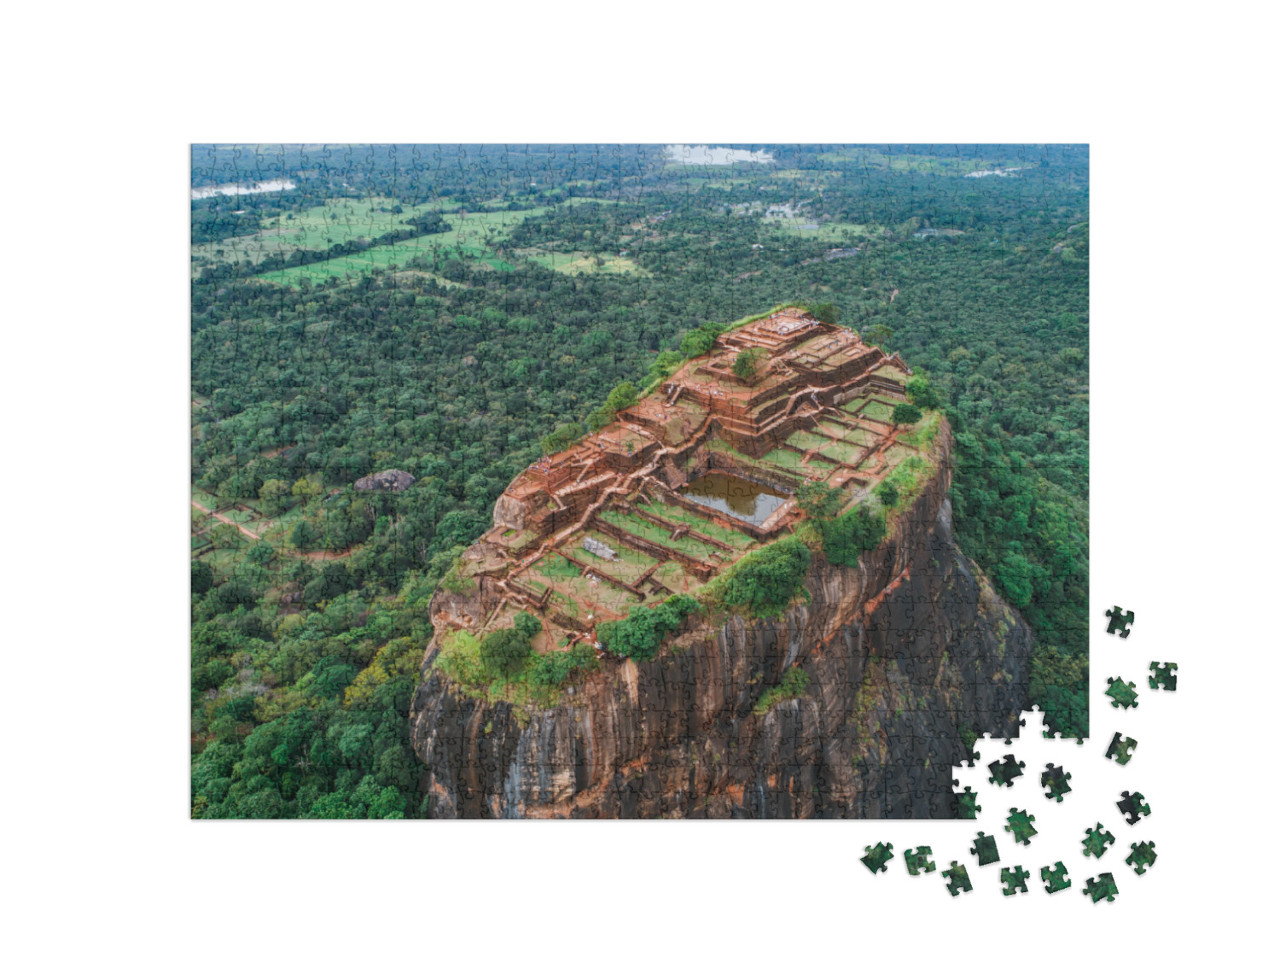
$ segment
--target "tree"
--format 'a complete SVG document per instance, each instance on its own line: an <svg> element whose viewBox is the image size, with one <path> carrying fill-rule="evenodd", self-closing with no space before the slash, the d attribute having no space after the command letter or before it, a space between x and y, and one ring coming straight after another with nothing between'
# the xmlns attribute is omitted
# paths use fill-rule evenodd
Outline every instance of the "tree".
<svg viewBox="0 0 1280 963"><path fill-rule="evenodd" d="M707 322L685 335L681 341L680 350L688 358L696 357L708 353L714 345L717 337L724 332L725 326L714 322Z"/></svg>
<svg viewBox="0 0 1280 963"><path fill-rule="evenodd" d="M883 347L886 345L893 334L893 329L882 323L877 323L870 326L863 335L865 341L876 346Z"/></svg>
<svg viewBox="0 0 1280 963"><path fill-rule="evenodd" d="M193 595L201 595L208 591L213 585L213 568L205 562L194 559L191 562L191 591Z"/></svg>
<svg viewBox="0 0 1280 963"><path fill-rule="evenodd" d="M860 506L855 510L831 520L818 523L824 551L830 563L851 566L857 566L860 554L878 546L886 533L886 525L883 518L870 512L865 506Z"/></svg>
<svg viewBox="0 0 1280 963"><path fill-rule="evenodd" d="M769 544L747 555L731 568L724 584L724 600L728 605L745 607L757 617L771 617L781 613L801 589L811 561L811 554L805 543L792 536Z"/></svg>
<svg viewBox="0 0 1280 963"><path fill-rule="evenodd" d="M899 491L895 484L890 480L886 479L877 486L875 491L881 503L887 507L891 507L897 504L899 497Z"/></svg>
<svg viewBox="0 0 1280 963"><path fill-rule="evenodd" d="M539 620L525 612L521 611L516 614L513 628L498 629L486 635L480 642L480 657L485 669L493 676L506 679L515 676L524 665L531 651L531 640L542 630Z"/></svg>
<svg viewBox="0 0 1280 963"><path fill-rule="evenodd" d="M913 404L907 403L903 403L895 406L891 416L892 421L895 425L902 424L913 424L919 421L923 414L918 407Z"/></svg>
<svg viewBox="0 0 1280 963"><path fill-rule="evenodd" d="M837 515L843 501L843 492L839 489L833 489L824 482L818 481L804 482L795 492L797 502L807 515L816 519L830 519Z"/></svg>
<svg viewBox="0 0 1280 963"><path fill-rule="evenodd" d="M581 428L577 424L567 423L562 423L542 439L541 444L542 451L546 455L551 455L569 448L582 434Z"/></svg>
<svg viewBox="0 0 1280 963"><path fill-rule="evenodd" d="M736 356L732 366L733 373L740 378L749 381L754 377L760 362L767 356L766 349L757 347L742 350Z"/></svg>
<svg viewBox="0 0 1280 963"><path fill-rule="evenodd" d="M272 478L264 481L259 490L259 497L264 503L263 507L268 514L278 514L284 506L286 497L290 492L290 486L284 480Z"/></svg>
<svg viewBox="0 0 1280 963"><path fill-rule="evenodd" d="M809 309L809 313L819 322L830 324L837 324L841 316L841 312L838 306L829 302L825 302L812 305Z"/></svg>
<svg viewBox="0 0 1280 963"><path fill-rule="evenodd" d="M324 490L322 484L316 479L309 477L304 477L296 481L291 488L291 493L295 496L307 501L319 496Z"/></svg>
<svg viewBox="0 0 1280 963"><path fill-rule="evenodd" d="M624 381L611 390L607 397L605 405L615 413L619 411L634 405L638 398L638 390L630 381Z"/></svg>
<svg viewBox="0 0 1280 963"><path fill-rule="evenodd" d="M906 389L909 400L921 408L928 408L933 409L941 406L941 400L938 394L924 375L917 375L907 380Z"/></svg>

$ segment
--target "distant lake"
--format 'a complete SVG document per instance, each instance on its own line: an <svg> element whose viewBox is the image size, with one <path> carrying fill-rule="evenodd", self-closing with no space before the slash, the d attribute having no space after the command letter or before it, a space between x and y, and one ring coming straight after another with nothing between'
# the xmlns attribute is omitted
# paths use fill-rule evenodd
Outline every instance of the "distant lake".
<svg viewBox="0 0 1280 963"><path fill-rule="evenodd" d="M717 166L724 166L742 162L769 163L775 159L767 150L752 151L720 147L677 145L668 145L665 149L668 160L688 165Z"/></svg>
<svg viewBox="0 0 1280 963"><path fill-rule="evenodd" d="M243 195L282 191L295 189L296 185L293 181L286 179L275 179L245 184L225 184L191 189L191 200L201 200L220 195L227 196Z"/></svg>

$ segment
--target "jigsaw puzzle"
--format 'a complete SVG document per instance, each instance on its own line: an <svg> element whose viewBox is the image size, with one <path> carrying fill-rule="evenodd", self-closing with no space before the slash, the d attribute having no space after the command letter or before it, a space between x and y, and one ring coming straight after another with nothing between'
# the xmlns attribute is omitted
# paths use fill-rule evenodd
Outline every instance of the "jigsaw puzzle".
<svg viewBox="0 0 1280 963"><path fill-rule="evenodd" d="M946 886L952 897L956 897L962 892L971 892L972 886L966 868L962 865L953 860L950 865L950 869L942 871L942 876L948 880Z"/></svg>
<svg viewBox="0 0 1280 963"><path fill-rule="evenodd" d="M1139 743L1131 738L1125 737L1117 731L1113 736L1105 753L1106 757L1112 759L1119 765L1127 765L1131 758L1133 751Z"/></svg>
<svg viewBox="0 0 1280 963"><path fill-rule="evenodd" d="M1005 896L1010 896L1020 892L1024 894L1028 892L1026 881L1030 875L1029 871L1023 869L1022 865L1016 865L1012 869L1002 868L1001 873L1002 891Z"/></svg>
<svg viewBox="0 0 1280 963"><path fill-rule="evenodd" d="M1018 743L1034 690L1049 730L1078 741L1088 732L1087 558L1088 149L1080 146L194 144L191 153L192 816L197 818L978 818L977 778L953 786L956 767L983 763L996 790L1015 785L1027 763L1008 753L978 763L978 738ZM972 258L1008 273L1009 258L1028 266L1024 280L998 284ZM1060 803L1072 774L1051 764L1040 783ZM967 410L977 378L1000 425ZM1022 843L1036 833L1025 810L1006 827ZM867 847L867 868L884 872L892 847ZM1053 464L1033 458L1052 422ZM1133 614L1115 608L1110 626L1127 637ZM995 838L984 834L979 865L994 861ZM999 290L999 323L980 305Z"/></svg>
<svg viewBox="0 0 1280 963"><path fill-rule="evenodd" d="M909 874L913 876L923 873L933 873L937 867L932 860L932 848L928 846L922 846L915 849L907 849L904 853L904 860Z"/></svg>
<svg viewBox="0 0 1280 963"><path fill-rule="evenodd" d="M1126 820L1130 825L1134 825L1145 815L1151 815L1151 806L1145 802L1142 793L1131 793L1125 790L1121 795L1121 799L1116 804L1118 809L1126 815Z"/></svg>
<svg viewBox="0 0 1280 963"><path fill-rule="evenodd" d="M1176 691L1177 681L1176 671L1178 667L1176 663L1166 663L1162 664L1152 661L1149 667L1151 674L1149 678L1149 685L1151 689L1163 688L1168 691Z"/></svg>
<svg viewBox="0 0 1280 963"><path fill-rule="evenodd" d="M1047 866L1040 868L1040 876L1045 885L1045 891L1050 894L1059 892L1070 887L1071 883L1068 877L1068 872L1063 862L1057 860L1052 867Z"/></svg>
<svg viewBox="0 0 1280 963"><path fill-rule="evenodd" d="M1093 856L1100 859L1104 854L1109 846L1115 842L1115 838L1113 834L1105 830L1101 823L1097 823L1094 829L1085 829L1085 836L1082 842L1084 847L1083 852L1086 856Z"/></svg>
<svg viewBox="0 0 1280 963"><path fill-rule="evenodd" d="M1156 862L1157 856L1154 843L1145 841L1130 844L1130 854L1125 860L1126 864L1130 865L1137 875L1142 875Z"/></svg>

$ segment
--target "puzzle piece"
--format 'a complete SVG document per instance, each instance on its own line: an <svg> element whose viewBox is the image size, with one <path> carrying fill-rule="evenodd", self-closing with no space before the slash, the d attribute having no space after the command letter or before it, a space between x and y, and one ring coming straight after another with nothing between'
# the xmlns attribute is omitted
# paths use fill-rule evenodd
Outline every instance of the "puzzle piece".
<svg viewBox="0 0 1280 963"><path fill-rule="evenodd" d="M1011 754L1006 754L1002 761L992 762L988 767L992 774L988 782L1008 787L1012 786L1013 780L1021 776L1026 763L1019 761Z"/></svg>
<svg viewBox="0 0 1280 963"><path fill-rule="evenodd" d="M1105 830L1103 826L1099 821L1094 829L1085 829L1085 836L1082 841L1085 855L1091 855L1100 859L1110 845L1115 843L1115 838L1113 834Z"/></svg>
<svg viewBox="0 0 1280 963"><path fill-rule="evenodd" d="M1070 887L1071 883L1068 877L1068 871L1063 862L1057 861L1052 869L1047 866L1040 868L1040 878L1045 884L1046 893L1052 894Z"/></svg>
<svg viewBox="0 0 1280 963"><path fill-rule="evenodd" d="M1065 794L1071 791L1069 780L1072 774L1064 772L1062 767L1049 763L1041 777L1042 787L1050 790L1044 795L1061 803Z"/></svg>
<svg viewBox="0 0 1280 963"><path fill-rule="evenodd" d="M1088 879L1084 891L1087 896L1091 897L1094 904L1105 898L1109 902L1113 902L1118 892L1112 873L1103 872L1096 879L1092 878Z"/></svg>
<svg viewBox="0 0 1280 963"><path fill-rule="evenodd" d="M1112 706L1128 708L1137 706L1137 692L1133 683L1127 683L1117 677L1108 677L1109 688L1104 693L1112 698Z"/></svg>
<svg viewBox="0 0 1280 963"><path fill-rule="evenodd" d="M982 808L976 801L976 793L969 786L965 786L963 792L955 794L959 796L958 802L961 819L975 819ZM959 780L953 780L953 785L959 785Z"/></svg>
<svg viewBox="0 0 1280 963"><path fill-rule="evenodd" d="M1012 833L1016 842L1029 845L1030 838L1039 832L1030 824L1037 818L1023 810L1018 810L1010 808L1006 823L1006 830Z"/></svg>
<svg viewBox="0 0 1280 963"><path fill-rule="evenodd" d="M878 872L887 872L887 862L893 858L893 843L877 843L874 847L870 846L863 847L867 855L860 858L864 865L874 874Z"/></svg>
<svg viewBox="0 0 1280 963"><path fill-rule="evenodd" d="M955 860L950 863L950 869L942 871L942 876L948 879L947 888L953 897L958 896L961 891L968 892L973 889L966 868Z"/></svg>
<svg viewBox="0 0 1280 963"><path fill-rule="evenodd" d="M1024 894L1028 892L1026 881L1030 875L1029 871L1024 870L1021 865L1016 865L1013 869L1001 868L1001 881L1004 885L1002 891L1005 896L1013 895L1019 891Z"/></svg>
<svg viewBox="0 0 1280 963"><path fill-rule="evenodd" d="M1149 685L1151 689L1163 688L1168 691L1176 691L1177 681L1176 671L1178 667L1177 663L1166 663L1162 664L1152 661L1149 666L1151 673L1149 677Z"/></svg>
<svg viewBox="0 0 1280 963"><path fill-rule="evenodd" d="M1126 814L1126 819L1130 825L1135 825L1143 815L1149 816L1151 812L1150 805L1146 803L1142 794L1125 791L1121 793L1122 799L1116 803L1121 812Z"/></svg>
<svg viewBox="0 0 1280 963"><path fill-rule="evenodd" d="M1157 858L1154 842L1131 843L1130 847L1131 853L1124 861L1132 867L1137 875L1143 875L1150 866L1154 864Z"/></svg>
<svg viewBox="0 0 1280 963"><path fill-rule="evenodd" d="M987 835L983 832L979 832L970 851L974 855L978 857L979 867L999 860L996 838Z"/></svg>
<svg viewBox="0 0 1280 963"><path fill-rule="evenodd" d="M1134 612L1121 610L1119 606L1115 606L1105 613L1108 619L1107 633L1113 635L1118 634L1120 638L1127 638L1130 631L1129 627L1134 621Z"/></svg>
<svg viewBox="0 0 1280 963"><path fill-rule="evenodd" d="M1138 741L1128 737L1124 737L1117 731L1113 736L1105 755L1121 765L1127 765L1131 758L1133 750L1138 746Z"/></svg>
<svg viewBox="0 0 1280 963"><path fill-rule="evenodd" d="M909 874L914 876L923 873L931 873L935 871L936 865L930 858L933 850L928 846L922 846L915 849L907 849L903 855Z"/></svg>

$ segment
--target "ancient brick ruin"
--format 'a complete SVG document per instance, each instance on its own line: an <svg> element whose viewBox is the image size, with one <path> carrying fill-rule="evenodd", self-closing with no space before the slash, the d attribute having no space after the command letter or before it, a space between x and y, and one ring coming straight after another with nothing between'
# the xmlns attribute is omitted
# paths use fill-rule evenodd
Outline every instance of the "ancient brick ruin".
<svg viewBox="0 0 1280 963"><path fill-rule="evenodd" d="M791 494L805 481L818 480L844 492L847 505L861 499L878 480L915 450L889 420L893 406L904 401L908 366L846 329L823 323L793 307L721 335L710 354L694 359L606 427L558 454L541 459L518 476L495 504L494 525L463 557L461 575L485 583L483 614L441 611L439 628L486 632L507 625L521 608L537 616L545 626L534 647L547 652L578 641L595 642L595 625L625 616L632 606L698 588L750 548L790 530L802 516ZM753 347L765 352L750 381L731 370L738 353ZM709 482L713 494L694 496L688 486L699 478Z"/></svg>

